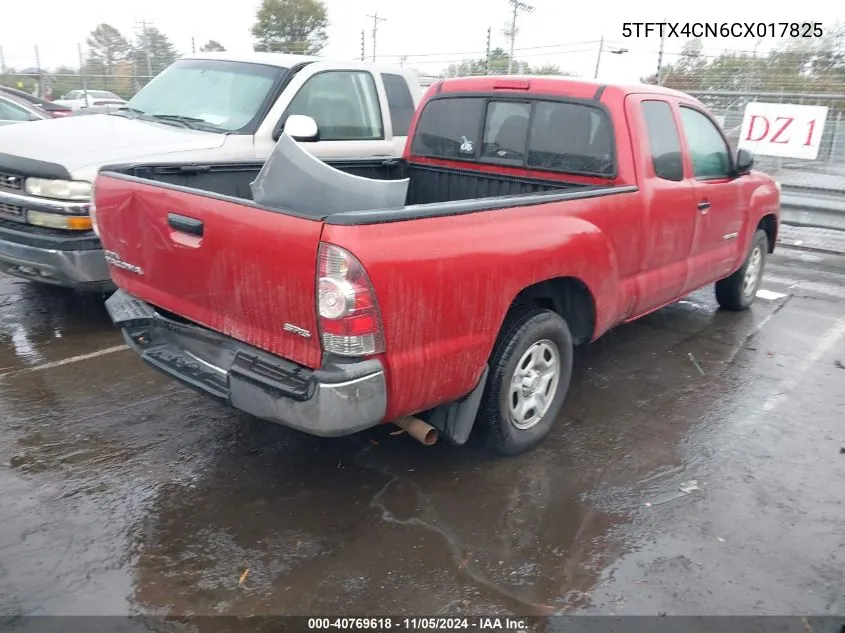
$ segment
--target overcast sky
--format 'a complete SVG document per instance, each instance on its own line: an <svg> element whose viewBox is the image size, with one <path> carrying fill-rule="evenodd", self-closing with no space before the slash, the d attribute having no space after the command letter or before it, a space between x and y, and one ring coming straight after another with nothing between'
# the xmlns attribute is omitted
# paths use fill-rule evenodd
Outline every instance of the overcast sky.
<svg viewBox="0 0 845 633"><path fill-rule="evenodd" d="M827 0L805 0L799 3L741 2L734 0L706 0L684 4L673 0L652 0L648 3L619 0L577 3L561 0L533 0L534 12L518 16L517 58L534 65L552 62L569 71L592 78L601 36L606 40L605 51L627 47L628 53L617 55L603 53L599 77L606 81L633 81L656 70L660 36L625 39L622 34L623 22L689 22L820 21L827 30L841 14L840 3ZM230 50L252 50L250 30L260 0L73 0L40 0L29 5L16 4L12 12L4 11L0 27L0 41L7 65L19 69L35 65L34 45L38 44L43 68L63 64L77 66L77 46L98 22L108 22L128 36L143 18L167 34L182 53L190 52L193 36L197 47L209 39L219 40ZM376 12L388 21L379 23L377 53L380 63L399 63L401 55L407 55L406 65L433 74L465 57L483 57L488 26L492 28L493 46L509 46L501 32L511 14L507 0L326 0L331 23L326 57L359 58L361 30L366 29L368 59L372 52L372 20L365 16ZM708 39L704 41L705 54L714 55L725 49L753 50L755 39ZM685 38L666 39L665 62L675 61ZM761 42L760 51L772 47L774 39Z"/></svg>

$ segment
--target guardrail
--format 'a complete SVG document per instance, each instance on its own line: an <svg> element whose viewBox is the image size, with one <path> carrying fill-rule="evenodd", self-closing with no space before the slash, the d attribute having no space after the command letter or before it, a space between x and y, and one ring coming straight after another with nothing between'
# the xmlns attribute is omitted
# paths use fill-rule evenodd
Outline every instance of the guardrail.
<svg viewBox="0 0 845 633"><path fill-rule="evenodd" d="M783 224L799 227L845 231L845 192L838 193L806 188L783 187L781 195L781 220Z"/></svg>

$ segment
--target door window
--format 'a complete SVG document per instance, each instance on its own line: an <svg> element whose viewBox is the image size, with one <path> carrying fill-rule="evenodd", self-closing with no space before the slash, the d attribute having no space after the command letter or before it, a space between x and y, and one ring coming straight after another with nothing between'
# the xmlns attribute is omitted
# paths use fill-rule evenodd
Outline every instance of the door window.
<svg viewBox="0 0 845 633"><path fill-rule="evenodd" d="M312 117L319 126L320 140L375 140L384 138L381 111L375 81L370 73L361 71L327 71L315 75L308 79L294 98L287 110L287 115L304 115Z"/></svg>
<svg viewBox="0 0 845 633"><path fill-rule="evenodd" d="M728 147L717 127L709 118L702 113L694 109L682 106L680 110L682 123L690 153L695 178L708 179L725 178L729 176L731 171L731 161Z"/></svg>
<svg viewBox="0 0 845 633"><path fill-rule="evenodd" d="M0 100L0 120L21 121L30 121L30 113L23 108L4 100Z"/></svg>
<svg viewBox="0 0 845 633"><path fill-rule="evenodd" d="M683 165L680 138L670 104L666 101L656 100L647 100L642 102L642 110L646 124L649 142L649 147L654 167L655 175L659 178L674 181L683 181Z"/></svg>

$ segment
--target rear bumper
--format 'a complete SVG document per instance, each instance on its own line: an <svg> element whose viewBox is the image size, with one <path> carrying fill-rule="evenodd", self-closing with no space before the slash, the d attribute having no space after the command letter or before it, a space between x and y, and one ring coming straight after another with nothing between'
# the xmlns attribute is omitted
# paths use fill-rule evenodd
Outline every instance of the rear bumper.
<svg viewBox="0 0 845 633"><path fill-rule="evenodd" d="M52 231L50 235L40 235L27 226L12 227L10 222L3 222L0 226L0 272L35 281L82 290L108 290L113 288L105 258L96 238L85 236L56 236Z"/></svg>
<svg viewBox="0 0 845 633"><path fill-rule="evenodd" d="M382 423L386 412L386 384L384 370L379 360L329 365L314 371L197 325L176 321L160 314L151 306L119 290L105 302L111 318L122 330L127 343L151 366L189 386L256 417L296 429L312 435L328 437L348 435Z"/></svg>

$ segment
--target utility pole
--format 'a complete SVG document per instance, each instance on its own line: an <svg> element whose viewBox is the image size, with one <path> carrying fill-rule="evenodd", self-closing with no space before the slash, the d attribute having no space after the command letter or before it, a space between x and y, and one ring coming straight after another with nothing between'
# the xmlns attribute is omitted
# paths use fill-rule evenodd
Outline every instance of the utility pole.
<svg viewBox="0 0 845 633"><path fill-rule="evenodd" d="M664 51L665 39L665 34L661 28L661 36L660 47L658 56L657 71L657 85L662 85L662 78L661 74L662 72ZM667 22L664 18L663 22L664 24Z"/></svg>
<svg viewBox="0 0 845 633"><path fill-rule="evenodd" d="M373 19L373 27L372 36L373 44L372 57L372 61L375 62L376 60L376 50L377 38L378 22L385 22L388 20L379 17L377 12L373 15L367 14L369 15L365 16Z"/></svg>
<svg viewBox="0 0 845 633"><path fill-rule="evenodd" d="M42 86L41 71L41 55L38 54L38 43L35 46L35 67L38 72L38 96L40 97L44 92L44 87Z"/></svg>
<svg viewBox="0 0 845 633"><path fill-rule="evenodd" d="M743 91L748 92L751 87L751 76L757 69L757 53L760 42L761 44L761 39L757 38L755 42L753 49L752 58L750 68L746 73Z"/></svg>
<svg viewBox="0 0 845 633"><path fill-rule="evenodd" d="M85 68L83 53L81 44L76 45L78 49L78 53L80 68L80 73L82 81L83 91L86 102L87 103L88 96L87 89L87 74Z"/></svg>
<svg viewBox="0 0 845 633"><path fill-rule="evenodd" d="M365 29L362 29L361 34L361 61L365 61Z"/></svg>
<svg viewBox="0 0 845 633"><path fill-rule="evenodd" d="M486 48L486 56L485 58L486 62L485 71L487 75L490 75L491 67L490 69L491 53L491 27L488 27L487 33Z"/></svg>
<svg viewBox="0 0 845 633"><path fill-rule="evenodd" d="M661 35L661 39L657 67L657 85L662 85L662 77L661 77L663 57L664 53L665 35Z"/></svg>
<svg viewBox="0 0 845 633"><path fill-rule="evenodd" d="M192 46L192 54L195 54L196 52L195 42L195 38L193 35L191 40Z"/></svg>
<svg viewBox="0 0 845 633"><path fill-rule="evenodd" d="M600 40L599 48L598 53L595 70L594 77L596 80L598 77L599 69L601 58L602 53L604 46L603 35Z"/></svg>
<svg viewBox="0 0 845 633"><path fill-rule="evenodd" d="M508 65L508 74L512 74L515 45L515 39L517 32L516 21L518 12L523 11L527 13L531 13L534 11L534 7L525 3L520 0L509 0L509 2L513 8L512 19L511 24L506 34L510 37L510 53Z"/></svg>
<svg viewBox="0 0 845 633"><path fill-rule="evenodd" d="M594 80L598 78L599 69L601 58L602 53L604 49L604 39L602 35L600 42L594 76ZM629 52L626 48L609 49L608 52L613 54L620 55Z"/></svg>
<svg viewBox="0 0 845 633"><path fill-rule="evenodd" d="M149 47L149 42L146 19L142 20L142 40L145 52L147 62L148 78L148 82L153 78L152 61L151 55Z"/></svg>
<svg viewBox="0 0 845 633"><path fill-rule="evenodd" d="M6 69L5 64L5 60L2 46L0 46L0 73L5 74Z"/></svg>
<svg viewBox="0 0 845 633"><path fill-rule="evenodd" d="M406 55L402 55L400 59L400 67L404 67L404 65L407 60L407 56Z"/></svg>

